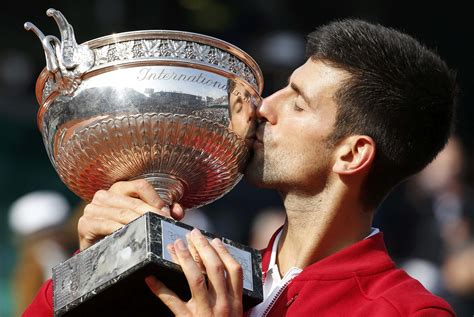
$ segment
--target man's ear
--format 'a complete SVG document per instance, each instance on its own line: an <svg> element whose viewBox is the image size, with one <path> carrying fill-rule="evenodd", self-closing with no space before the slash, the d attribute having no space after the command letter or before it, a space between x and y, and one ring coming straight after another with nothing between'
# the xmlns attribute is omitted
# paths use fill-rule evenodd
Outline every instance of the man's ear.
<svg viewBox="0 0 474 317"><path fill-rule="evenodd" d="M375 143L371 137L364 135L353 135L346 138L339 143L335 152L336 157L333 167L333 172L343 175L349 175L362 172L368 172L375 157L376 147Z"/></svg>

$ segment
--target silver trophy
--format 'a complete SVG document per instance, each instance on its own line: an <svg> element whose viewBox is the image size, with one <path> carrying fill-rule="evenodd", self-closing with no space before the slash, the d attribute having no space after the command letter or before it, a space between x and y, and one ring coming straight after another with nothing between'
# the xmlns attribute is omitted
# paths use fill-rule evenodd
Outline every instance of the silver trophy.
<svg viewBox="0 0 474 317"><path fill-rule="evenodd" d="M72 27L58 10L48 9L47 15L53 17L60 29L60 39L52 35L45 36L33 23L25 22L25 29L33 31L40 39L46 56L46 67L40 74L36 84L36 97L40 106L37 119L47 153L60 178L70 190L86 201L90 201L96 192L122 180L144 179L151 183L162 199L168 204L176 202L189 209L208 204L230 191L239 181L248 158L256 127L255 109L261 101L263 78L257 63L247 54L235 46L221 40L195 33L161 30L140 31L115 34L95 39L78 45ZM190 227L149 213L53 269L55 316L112 315L130 315L162 312L166 314L166 309L147 289L142 279L148 274L155 274L183 297L190 296L186 280L164 247L178 237L184 236ZM250 307L262 300L260 257L255 250L222 238L244 269L244 306ZM107 305L118 306L115 314Z"/></svg>

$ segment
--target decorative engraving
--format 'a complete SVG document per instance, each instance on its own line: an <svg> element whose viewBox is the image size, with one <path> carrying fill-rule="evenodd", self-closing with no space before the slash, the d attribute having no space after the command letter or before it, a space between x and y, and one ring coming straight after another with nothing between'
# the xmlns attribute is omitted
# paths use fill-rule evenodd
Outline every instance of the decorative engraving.
<svg viewBox="0 0 474 317"><path fill-rule="evenodd" d="M193 57L200 61L208 62L212 64L214 63L209 59L213 56L210 56L211 51L211 47L205 45L201 45L197 43L192 43L192 45L191 49L193 53ZM213 55L214 54L215 50L212 50Z"/></svg>
<svg viewBox="0 0 474 317"><path fill-rule="evenodd" d="M115 52L116 56L118 60L129 60L134 58L132 49L134 45L134 41L129 41L127 42L120 42L115 44L116 51Z"/></svg>
<svg viewBox="0 0 474 317"><path fill-rule="evenodd" d="M133 46L132 48L133 58L142 58L144 55L141 41L135 41Z"/></svg>
<svg viewBox="0 0 474 317"><path fill-rule="evenodd" d="M117 61L131 61L135 59L158 58L162 57L167 59L193 62L198 61L205 64L222 69L244 79L252 86L258 90L257 82L254 74L249 66L234 56L223 50L211 46L188 41L167 39L147 39L138 41L133 40L120 42L95 48L93 50L96 57L94 67L98 67L107 63L111 63Z"/></svg>
<svg viewBox="0 0 474 317"><path fill-rule="evenodd" d="M109 45L106 45L102 47L94 50L95 58L95 66L98 66L104 64L108 62L108 57Z"/></svg>
<svg viewBox="0 0 474 317"><path fill-rule="evenodd" d="M159 48L160 50L161 40L157 39L159 40L143 40L141 41L143 49L143 56L146 57L155 57L159 56L160 53Z"/></svg>
<svg viewBox="0 0 474 317"><path fill-rule="evenodd" d="M185 58L186 58L185 50L186 46L187 43L184 41L178 41L168 40L168 45L170 48L170 53L172 57Z"/></svg>
<svg viewBox="0 0 474 317"><path fill-rule="evenodd" d="M98 119L95 123L77 131L67 140L57 145L57 155L54 159L58 173L72 191L87 201L91 201L98 188L108 188L120 179L129 179L131 175L143 176L152 173L164 173L186 181L186 195L181 199L174 197L170 201L179 201L184 208L200 206L215 200L233 187L241 178L242 163L247 160L249 152L243 140L218 121L223 119L214 117L214 121L190 115L164 113L146 113L133 115L124 115L111 118ZM210 111L208 116L200 112L203 117L218 116ZM222 111L228 110L223 107Z"/></svg>
<svg viewBox="0 0 474 317"><path fill-rule="evenodd" d="M173 39L148 39L123 41L92 48L85 45L78 45L75 39L73 28L59 11L48 8L47 15L54 18L61 32L61 40L51 35L46 36L35 26L29 22L25 23L25 29L33 31L41 40L46 56L47 68L54 81L54 86L44 87L43 96L43 102L52 91L58 91L63 95L72 95L82 82L82 76L93 67L99 67L109 63L133 61L137 59L158 58L165 58L169 60L198 62L227 71L246 81L258 91L258 86L256 77L251 68L237 57L221 49L192 41Z"/></svg>

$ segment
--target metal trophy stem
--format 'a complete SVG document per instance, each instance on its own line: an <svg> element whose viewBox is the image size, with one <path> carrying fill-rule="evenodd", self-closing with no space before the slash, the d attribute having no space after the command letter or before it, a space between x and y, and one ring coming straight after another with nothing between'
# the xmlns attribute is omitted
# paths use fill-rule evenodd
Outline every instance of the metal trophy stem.
<svg viewBox="0 0 474 317"><path fill-rule="evenodd" d="M182 198L184 192L185 186L185 182L169 174L159 173L151 173L149 174L141 175L133 178L130 180L140 179L144 179L153 185L154 189L160 196L165 203L170 206L173 202L178 201Z"/></svg>
<svg viewBox="0 0 474 317"><path fill-rule="evenodd" d="M185 208L199 207L216 200L234 187L241 178L255 134L256 123L255 110L261 100L263 78L257 63L247 54L233 45L218 39L196 33L164 30L137 31L115 34L91 40L82 44L77 44L72 26L58 10L48 9L47 15L53 17L60 29L60 37L45 35L31 23L25 23L25 28L34 32L40 40L46 57L46 67L39 75L36 86L36 97L40 106L37 119L47 153L59 176L69 189L86 201L90 201L98 190L107 189L117 181L143 178L149 181L167 204L178 202ZM96 284L86 288L91 292L74 299L74 305L65 301L54 310L60 315L73 313L66 308L77 309L91 303L98 303L105 298L97 293L119 288L118 295L135 288L116 282L122 280L135 281L140 288L144 285L142 280L123 273L110 280L95 279ZM66 269L61 265L55 269L55 298L72 298L73 288L58 282L64 280L64 275L77 276L81 271ZM163 260L150 261L144 259L138 267L146 267L156 273L168 271L170 264ZM86 265L81 259L95 258L85 250L82 255L71 259L76 268ZM256 277L255 291L248 293L255 296L251 303L261 301L261 281ZM108 239L108 248L127 244L116 234L112 240ZM259 252L250 252L255 263L259 263ZM154 259L159 259L160 253L150 249ZM260 276L259 269L252 272L253 276ZM94 248L105 248L102 241ZM135 270L135 276L143 271Z"/></svg>

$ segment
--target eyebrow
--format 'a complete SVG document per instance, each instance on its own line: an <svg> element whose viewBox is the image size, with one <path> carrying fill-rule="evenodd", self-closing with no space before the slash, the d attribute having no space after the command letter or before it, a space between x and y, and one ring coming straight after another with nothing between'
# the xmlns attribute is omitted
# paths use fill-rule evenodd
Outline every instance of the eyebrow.
<svg viewBox="0 0 474 317"><path fill-rule="evenodd" d="M290 81L291 78L289 76L288 81L288 83L292 89L298 93L300 95L301 95L307 104L310 105L310 98L303 92L301 88L296 85L295 83Z"/></svg>

